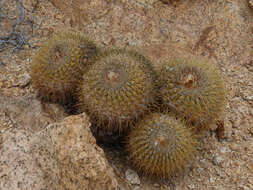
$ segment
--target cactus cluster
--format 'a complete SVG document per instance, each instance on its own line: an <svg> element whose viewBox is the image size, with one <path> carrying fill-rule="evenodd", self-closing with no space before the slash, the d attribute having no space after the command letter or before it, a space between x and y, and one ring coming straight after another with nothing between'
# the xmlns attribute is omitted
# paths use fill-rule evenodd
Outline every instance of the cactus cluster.
<svg viewBox="0 0 253 190"><path fill-rule="evenodd" d="M31 67L31 75L34 88L38 90L39 96L46 100L63 103L71 101L71 97L78 97L78 107L89 115L93 124L99 126L99 130L110 131L122 131L126 132L125 148L134 166L140 171L147 175L168 178L177 173L184 170L197 153L199 129L208 129L209 125L215 121L222 112L225 104L225 87L219 71L214 65L200 59L191 60L177 59L164 63L160 72L155 72L150 60L136 51L126 48L99 48L91 41L79 34L71 33L66 33L55 36L41 47L33 59Z"/></svg>

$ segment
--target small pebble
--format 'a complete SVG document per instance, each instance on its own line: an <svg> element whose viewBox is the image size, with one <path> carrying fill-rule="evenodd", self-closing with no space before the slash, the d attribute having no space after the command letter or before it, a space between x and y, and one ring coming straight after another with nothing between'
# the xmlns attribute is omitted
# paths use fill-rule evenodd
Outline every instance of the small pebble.
<svg viewBox="0 0 253 190"><path fill-rule="evenodd" d="M125 176L126 178L131 184L136 185L140 185L140 180L138 174L134 171L130 169L129 169L125 172Z"/></svg>
<svg viewBox="0 0 253 190"><path fill-rule="evenodd" d="M253 96L246 96L245 99L251 101L253 100Z"/></svg>
<svg viewBox="0 0 253 190"><path fill-rule="evenodd" d="M225 153L230 152L230 150L226 147L221 147L220 150L220 152L224 154Z"/></svg>
<svg viewBox="0 0 253 190"><path fill-rule="evenodd" d="M249 130L249 132L253 137L253 128L252 126Z"/></svg>
<svg viewBox="0 0 253 190"><path fill-rule="evenodd" d="M188 184L189 189L195 189L195 185L194 184L190 184L189 186Z"/></svg>
<svg viewBox="0 0 253 190"><path fill-rule="evenodd" d="M18 83L14 83L13 86L16 86L14 87L18 86L22 88L26 86L30 83L31 79L30 75L27 73L26 73L19 79L20 80L16 82Z"/></svg>
<svg viewBox="0 0 253 190"><path fill-rule="evenodd" d="M215 182L215 178L211 177L209 179L210 183L214 183Z"/></svg>
<svg viewBox="0 0 253 190"><path fill-rule="evenodd" d="M224 159L220 156L219 155L215 155L213 159L213 163L216 165L218 165L222 163Z"/></svg>
<svg viewBox="0 0 253 190"><path fill-rule="evenodd" d="M249 4L249 5L253 10L253 0L248 0Z"/></svg>

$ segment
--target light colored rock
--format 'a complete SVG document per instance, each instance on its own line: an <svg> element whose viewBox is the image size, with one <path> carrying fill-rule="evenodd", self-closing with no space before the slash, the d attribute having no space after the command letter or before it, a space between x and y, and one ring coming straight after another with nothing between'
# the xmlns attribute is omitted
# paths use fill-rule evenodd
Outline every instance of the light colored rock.
<svg viewBox="0 0 253 190"><path fill-rule="evenodd" d="M252 8L253 11L253 0L248 0L249 7Z"/></svg>
<svg viewBox="0 0 253 190"><path fill-rule="evenodd" d="M253 96L246 96L245 99L251 101L253 100Z"/></svg>
<svg viewBox="0 0 253 190"><path fill-rule="evenodd" d="M43 104L33 96L18 96L20 97L3 96L2 97L0 93L0 133L2 128L16 127L26 129L34 132L39 131L44 128L50 123L58 121L62 119L67 115L64 110L62 106L56 104L52 104L48 103Z"/></svg>
<svg viewBox="0 0 253 190"><path fill-rule="evenodd" d="M210 183L214 183L215 182L215 178L211 177L209 179Z"/></svg>
<svg viewBox="0 0 253 190"><path fill-rule="evenodd" d="M83 115L71 116L66 118L49 132L51 138L56 152L58 165L60 172L60 182L64 189L79 190L79 189L86 190L94 189L105 190L112 190L117 189L118 184L114 175L113 170L109 165L105 157L103 150L96 145L96 141L91 132L89 128L90 124L85 114L81 114Z"/></svg>
<svg viewBox="0 0 253 190"><path fill-rule="evenodd" d="M224 160L224 158L223 158L217 154L213 157L213 163L216 165L220 165Z"/></svg>
<svg viewBox="0 0 253 190"><path fill-rule="evenodd" d="M189 189L195 189L195 185L194 184L190 184L189 186L188 184Z"/></svg>
<svg viewBox="0 0 253 190"><path fill-rule="evenodd" d="M130 169L127 169L125 173L125 175L126 179L132 184L135 185L140 185L140 180L138 174L134 171Z"/></svg>
<svg viewBox="0 0 253 190"><path fill-rule="evenodd" d="M66 13L66 15L70 16L74 25L79 24L84 24L85 22L89 22L99 18L108 12L107 7L107 2L103 0L95 0L91 1L83 0L65 1L57 0L51 0L51 1L53 4L55 6L65 13Z"/></svg>
<svg viewBox="0 0 253 190"><path fill-rule="evenodd" d="M140 190L142 189L138 186L136 186L132 189L135 190Z"/></svg>
<svg viewBox="0 0 253 190"><path fill-rule="evenodd" d="M58 190L58 184L57 163L53 153L52 144L45 144L38 138L31 133L26 130L14 128L10 128L2 134L2 145L0 149L0 189L3 190L44 190L42 189Z"/></svg>
<svg viewBox="0 0 253 190"><path fill-rule="evenodd" d="M23 74L17 82L13 84L13 87L19 87L23 88L27 86L31 81L31 77L30 76L27 72Z"/></svg>
<svg viewBox="0 0 253 190"><path fill-rule="evenodd" d="M107 190L112 190L117 189L118 184L112 168L109 165L105 157L103 150L96 145L96 141L89 128L90 124L85 114L65 118L62 122L49 125L42 130L36 132L32 132L23 128L9 128L3 131L1 135L2 139L0 146L0 174L1 178L0 183L0 190L63 190L67 189L76 190L88 190L92 189Z"/></svg>

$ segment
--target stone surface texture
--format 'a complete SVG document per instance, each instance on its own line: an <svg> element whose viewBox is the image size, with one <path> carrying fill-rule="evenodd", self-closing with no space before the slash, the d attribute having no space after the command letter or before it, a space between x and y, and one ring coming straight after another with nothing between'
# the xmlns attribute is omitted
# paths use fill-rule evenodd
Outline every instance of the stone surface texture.
<svg viewBox="0 0 253 190"><path fill-rule="evenodd" d="M96 145L96 141L90 130L90 124L86 115L82 115L70 116L57 123L50 124L42 129L36 131L32 131L27 128L24 129L16 127L5 128L1 130L0 163L0 189L3 190L52 190L65 190L69 189L74 190L89 190L93 189L110 190L116 190L118 185L117 181L112 169L105 158L103 150Z"/></svg>
<svg viewBox="0 0 253 190"><path fill-rule="evenodd" d="M34 189L39 190L47 189L48 190L55 190L59 189L58 182L58 171L57 162L54 156L53 146L48 142L41 142L40 140L41 138L28 131L24 129L10 128L2 134L2 142L0 150L0 190L30 190Z"/></svg>
<svg viewBox="0 0 253 190"><path fill-rule="evenodd" d="M96 145L96 141L91 132L89 128L90 126L87 116L84 114L80 115L67 117L56 127L50 131L50 136L54 145L58 165L60 172L60 183L63 187L63 189L79 190L89 190L93 189L110 190L116 190L118 185L112 168L108 164L107 160L105 158L103 150Z"/></svg>

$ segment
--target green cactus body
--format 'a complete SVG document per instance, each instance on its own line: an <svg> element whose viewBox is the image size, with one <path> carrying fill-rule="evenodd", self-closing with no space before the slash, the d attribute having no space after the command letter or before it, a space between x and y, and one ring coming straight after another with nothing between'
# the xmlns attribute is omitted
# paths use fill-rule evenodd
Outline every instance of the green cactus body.
<svg viewBox="0 0 253 190"><path fill-rule="evenodd" d="M81 74L97 51L95 44L90 41L85 37L78 33L63 33L54 36L48 41L43 44L34 57L30 69L30 73L32 81L34 88L38 90L38 95L43 100L55 102L65 103L72 98L76 89L77 84L80 79Z"/></svg>
<svg viewBox="0 0 253 190"><path fill-rule="evenodd" d="M202 60L173 60L164 64L162 71L161 77L163 81L163 86L161 89L161 96L164 106L168 107L183 117L192 124L197 125L196 129L205 129L217 119L223 112L226 98L225 97L225 90L224 83L220 74L219 70L214 65L209 63Z"/></svg>
<svg viewBox="0 0 253 190"><path fill-rule="evenodd" d="M131 131L127 138L126 143L126 148L129 154L130 159L135 167L140 171L147 175L162 178L168 178L173 176L184 170L197 153L197 149L198 143L196 135L193 135L191 130L187 127L186 127L184 122L177 120L174 115L162 114L158 113L154 113L147 116L141 121L137 124L135 128Z"/></svg>
<svg viewBox="0 0 253 190"><path fill-rule="evenodd" d="M155 76L150 61L133 50L119 49L113 49L111 50L107 50L100 55L88 71L83 74L83 79L80 85L79 94L80 104L83 110L87 112L91 117L92 121L95 121L99 126L103 126L104 130L120 131L129 126L149 110L149 106L155 102L155 96L157 92L155 81Z"/></svg>

